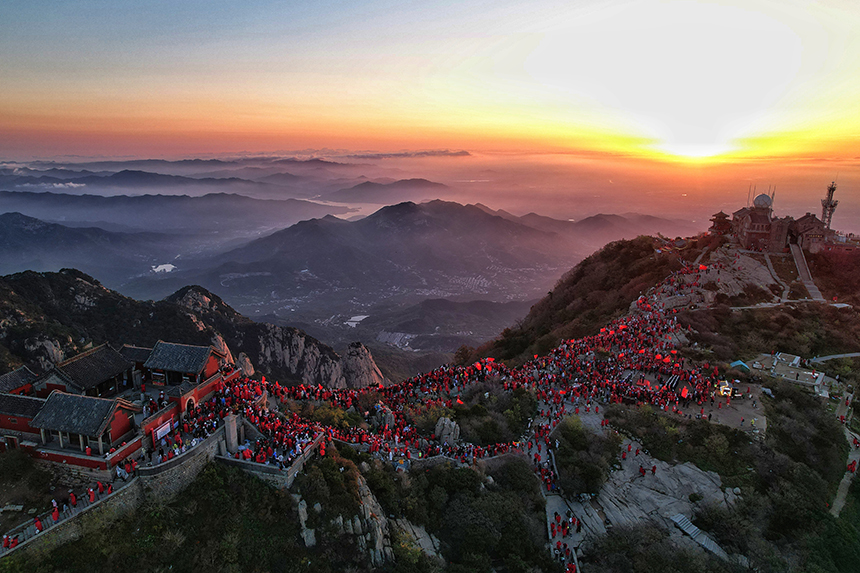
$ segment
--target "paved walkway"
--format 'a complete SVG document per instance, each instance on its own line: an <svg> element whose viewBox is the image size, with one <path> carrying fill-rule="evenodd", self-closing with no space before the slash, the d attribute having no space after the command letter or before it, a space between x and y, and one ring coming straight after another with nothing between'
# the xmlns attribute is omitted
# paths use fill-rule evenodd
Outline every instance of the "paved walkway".
<svg viewBox="0 0 860 573"><path fill-rule="evenodd" d="M818 302L825 302L825 300L814 282L808 267L802 248L796 244L791 244L790 247L792 253L797 267L799 277L809 293L810 298Z"/></svg>
<svg viewBox="0 0 860 573"><path fill-rule="evenodd" d="M783 292L780 299L780 303L784 303L788 301L790 289L788 285L779 277L773 265L768 253L764 253L764 257L768 268L775 281L783 288Z"/></svg>
<svg viewBox="0 0 860 573"><path fill-rule="evenodd" d="M812 358L809 362L814 362L818 363L826 361L833 359L847 358L851 358L860 357L860 352L856 352L854 353L838 354Z"/></svg>
<svg viewBox="0 0 860 573"><path fill-rule="evenodd" d="M78 488L77 494L77 504L75 508L68 505L69 494L66 492L56 495L61 508L65 505L67 510L59 512L58 524L77 515L91 506L108 497L107 491L100 495L96 490L95 495L95 501L90 504L86 489ZM10 538L18 536L18 548L26 541L38 535L34 522L35 516L31 516L28 521L14 528L6 533ZM39 515L43 525L43 531L47 531L55 525L51 516L51 510ZM115 493L133 481L127 481L117 480L109 483L113 485L113 493ZM4 555L15 548L9 549L0 547L0 556ZM92 484L92 488L96 489L96 484Z"/></svg>
<svg viewBox="0 0 860 573"><path fill-rule="evenodd" d="M849 489L855 474L847 470L839 486L837 493L830 510L831 515L838 517L844 507ZM857 435L852 433L848 428L844 428L845 434L851 449L847 463L849 464L853 461L857 461L860 466L860 448L854 448L853 441L855 438L860 439Z"/></svg>

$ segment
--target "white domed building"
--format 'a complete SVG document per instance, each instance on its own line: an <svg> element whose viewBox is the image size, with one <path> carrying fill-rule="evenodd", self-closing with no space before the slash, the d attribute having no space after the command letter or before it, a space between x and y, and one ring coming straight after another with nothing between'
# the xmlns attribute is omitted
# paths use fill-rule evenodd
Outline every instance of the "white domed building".
<svg viewBox="0 0 860 573"><path fill-rule="evenodd" d="M754 250L774 252L783 252L791 244L799 244L802 248L814 252L825 242L827 231L823 222L810 212L796 220L789 216L781 218L773 217L773 198L765 193L756 196L751 207L745 207L733 213L732 220L732 233L743 248Z"/></svg>

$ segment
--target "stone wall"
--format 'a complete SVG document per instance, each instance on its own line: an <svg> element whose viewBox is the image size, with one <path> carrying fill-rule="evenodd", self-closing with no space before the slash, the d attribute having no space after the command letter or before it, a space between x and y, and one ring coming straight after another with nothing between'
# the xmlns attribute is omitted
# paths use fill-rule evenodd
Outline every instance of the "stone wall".
<svg viewBox="0 0 860 573"><path fill-rule="evenodd" d="M108 524L138 508L144 501L143 483L141 477L136 477L124 487L116 491L108 497L97 501L72 518L66 519L55 525L49 527L43 532L27 540L13 550L37 559L59 546L80 538L85 535L93 534L105 528Z"/></svg>
<svg viewBox="0 0 860 573"><path fill-rule="evenodd" d="M224 427L222 426L211 435L191 450L169 461L154 467L139 468L139 474L142 479L147 500L167 501L186 488L197 476L206 464L213 460L216 456L224 451Z"/></svg>
<svg viewBox="0 0 860 573"><path fill-rule="evenodd" d="M217 461L226 465L237 467L255 476L269 484L279 489L291 487L297 474L303 469L305 463L315 454L320 443L324 438L324 434L321 434L305 448L303 453L291 463L289 467L283 470L278 469L277 467L220 455L215 457Z"/></svg>
<svg viewBox="0 0 860 573"><path fill-rule="evenodd" d="M89 533L99 531L115 520L137 509L147 500L159 503L168 501L187 487L207 464L224 450L224 430L222 426L195 448L168 462L152 467L139 468L137 477L108 497L99 500L76 515L48 528L42 533L25 541L12 551L24 552L33 557L44 555L52 549Z"/></svg>

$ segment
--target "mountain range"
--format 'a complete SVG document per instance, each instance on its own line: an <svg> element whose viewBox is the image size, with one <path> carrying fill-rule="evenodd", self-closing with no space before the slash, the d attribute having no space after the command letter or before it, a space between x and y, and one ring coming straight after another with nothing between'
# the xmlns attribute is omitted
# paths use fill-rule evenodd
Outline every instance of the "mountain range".
<svg viewBox="0 0 860 573"><path fill-rule="evenodd" d="M118 349L124 344L151 347L159 340L200 345L213 345L251 374L258 368L263 374L277 377L285 382L299 382L330 387L352 387L375 386L385 382L369 351L359 343L353 343L343 355L297 329L252 321L238 313L216 295L198 286L186 286L160 301L138 301L106 288L97 280L75 269L66 269L58 273L40 273L29 271L0 277L0 373L4 373L23 363L42 369L98 344L109 343Z"/></svg>

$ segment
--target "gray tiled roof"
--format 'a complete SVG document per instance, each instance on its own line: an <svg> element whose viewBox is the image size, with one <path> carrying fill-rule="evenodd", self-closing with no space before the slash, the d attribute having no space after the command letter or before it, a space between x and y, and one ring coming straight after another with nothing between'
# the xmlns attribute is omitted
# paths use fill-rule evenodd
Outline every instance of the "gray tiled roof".
<svg viewBox="0 0 860 573"><path fill-rule="evenodd" d="M150 356L143 366L147 369L196 374L201 372L205 367L209 357L215 350L210 346L195 346L158 341L154 347Z"/></svg>
<svg viewBox="0 0 860 573"><path fill-rule="evenodd" d="M117 403L116 399L108 399L85 396L55 391L50 394L42 408L32 421L31 426L51 431L59 431L96 437L102 434L110 422Z"/></svg>
<svg viewBox="0 0 860 573"><path fill-rule="evenodd" d="M21 367L0 377L0 392L9 392L34 381L38 376L25 366L21 366Z"/></svg>
<svg viewBox="0 0 860 573"><path fill-rule="evenodd" d="M135 363L145 363L148 359L152 351L152 348L147 348L128 345L124 345L119 351L120 354L128 360Z"/></svg>
<svg viewBox="0 0 860 573"><path fill-rule="evenodd" d="M36 416L47 400L44 399L26 396L20 396L12 394L0 394L0 414L26 418L32 418Z"/></svg>
<svg viewBox="0 0 860 573"><path fill-rule="evenodd" d="M117 351L105 344L78 355L59 364L58 368L73 380L76 385L84 389L90 389L130 369L133 365Z"/></svg>
<svg viewBox="0 0 860 573"><path fill-rule="evenodd" d="M37 382L35 385L41 388L45 387L49 384L59 385L68 389L71 388L77 389L83 391L83 390L75 381L56 366L53 367L38 377Z"/></svg>

